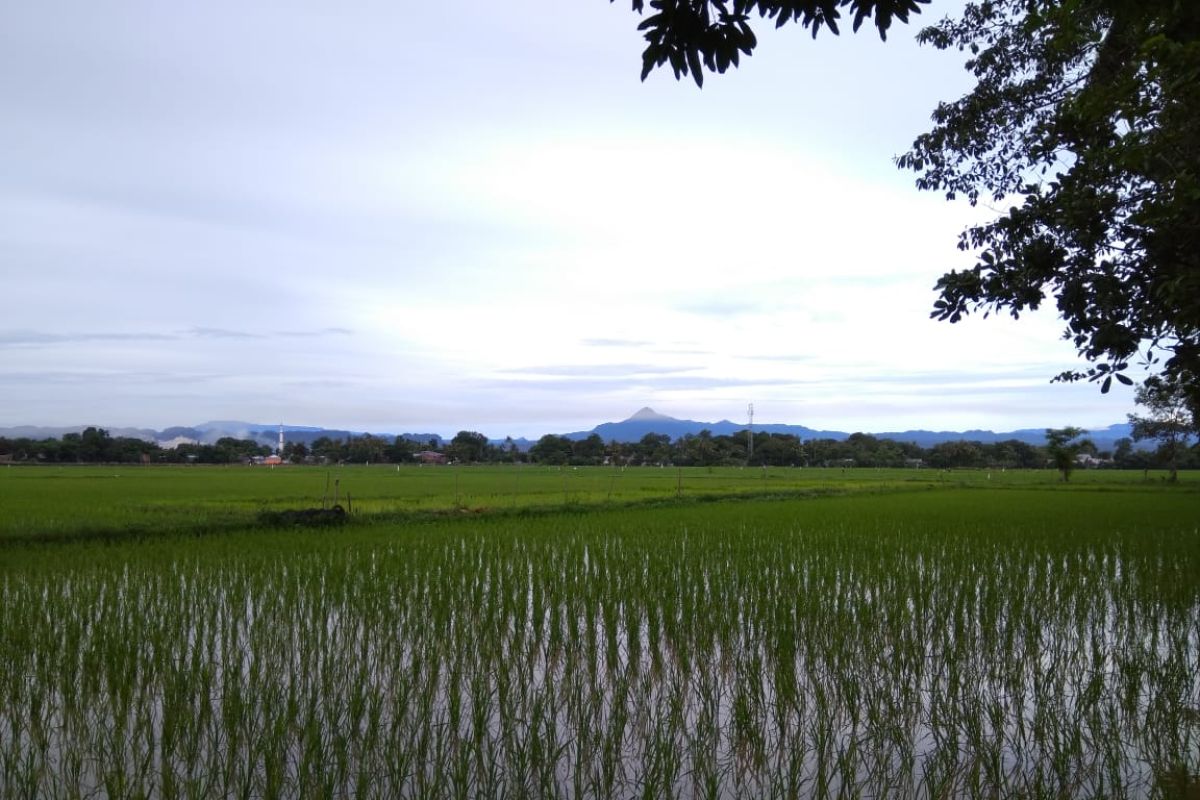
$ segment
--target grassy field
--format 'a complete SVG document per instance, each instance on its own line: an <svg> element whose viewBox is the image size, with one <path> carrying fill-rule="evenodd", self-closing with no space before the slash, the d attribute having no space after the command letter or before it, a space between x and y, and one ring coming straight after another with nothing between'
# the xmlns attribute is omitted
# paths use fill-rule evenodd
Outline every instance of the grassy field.
<svg viewBox="0 0 1200 800"><path fill-rule="evenodd" d="M260 511L321 504L326 471L227 469L12 469L0 477L0 797L1192 797L1200 784L1200 494L1194 481L1177 487L1137 474L1080 473L1065 487L1050 473L762 470L556 470L343 468L330 474L359 512L343 527L317 530L257 526Z"/></svg>
<svg viewBox="0 0 1200 800"><path fill-rule="evenodd" d="M215 531L253 526L264 512L319 506L337 500L361 518L400 518L452 511L486 513L627 505L734 497L786 497L958 487L1132 490L1143 493L1163 486L1164 473L1077 471L1069 487L1061 484L1055 471L748 468L564 468L527 465L482 467L347 466L333 467L145 467L127 466L0 467L0 540L136 536ZM1200 490L1200 474L1183 473L1184 490Z"/></svg>

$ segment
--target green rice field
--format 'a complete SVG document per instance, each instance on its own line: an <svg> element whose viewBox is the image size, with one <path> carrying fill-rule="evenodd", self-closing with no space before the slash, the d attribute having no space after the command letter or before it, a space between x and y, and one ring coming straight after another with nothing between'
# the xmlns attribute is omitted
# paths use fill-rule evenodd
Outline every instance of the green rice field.
<svg viewBox="0 0 1200 800"><path fill-rule="evenodd" d="M1066 486L1051 472L487 468L123 468L0 468L0 798L417 798L1196 797L1200 791L1200 484L1193 475L1170 487L1152 473L1077 473ZM329 504L335 495L353 510L344 525L324 529L263 523L263 512Z"/></svg>
<svg viewBox="0 0 1200 800"><path fill-rule="evenodd" d="M629 506L736 498L795 498L845 494L970 487L1152 492L1162 487L1166 472L1075 471L1070 485L1062 485L1053 470L812 469L806 468L566 468L529 465L447 467L383 466L298 467L202 466L152 467L120 465L104 467L84 466L0 467L0 539L36 541L137 537L236 530L255 525L264 512L339 504L350 508L359 522L402 521L444 513L486 514ZM1200 473L1181 473L1182 492L1200 491Z"/></svg>

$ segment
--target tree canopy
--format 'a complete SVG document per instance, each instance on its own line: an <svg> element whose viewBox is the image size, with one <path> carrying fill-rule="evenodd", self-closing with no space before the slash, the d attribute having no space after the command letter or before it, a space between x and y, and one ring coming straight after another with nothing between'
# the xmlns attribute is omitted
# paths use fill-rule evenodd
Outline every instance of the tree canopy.
<svg viewBox="0 0 1200 800"><path fill-rule="evenodd" d="M1070 426L1060 429L1046 429L1046 448L1054 465L1059 471L1064 482L1068 481L1075 466L1075 460L1083 445L1083 441L1078 440L1089 431L1077 427Z"/></svg>
<svg viewBox="0 0 1200 800"><path fill-rule="evenodd" d="M1114 379L1131 384L1124 372L1135 358L1183 385L1196 408L1200 405L1200 4L1190 0L988 0L968 5L961 20L946 20L918 34L923 43L970 53L966 66L978 80L975 89L958 101L941 103L933 115L935 129L919 137L897 163L918 173L917 187L966 197L970 202L1012 203L996 220L964 231L958 246L975 257L974 267L942 276L932 317L954 323L972 311L1020 313L1037 308L1052 294L1066 326L1064 335L1092 366L1060 373L1056 380L1096 380L1106 392Z"/></svg>
<svg viewBox="0 0 1200 800"><path fill-rule="evenodd" d="M457 433L446 448L446 454L455 461L470 463L484 461L489 447L488 438L482 433L464 430Z"/></svg>
<svg viewBox="0 0 1200 800"><path fill-rule="evenodd" d="M1189 441L1196 433L1198 428L1196 416L1188 410L1186 396L1178 383L1156 377L1149 380L1136 391L1136 402L1147 409L1145 415L1128 414L1128 421L1132 428L1132 436L1135 441L1150 439L1159 442L1159 454L1170 471L1170 481L1176 481L1179 462L1185 457Z"/></svg>
<svg viewBox="0 0 1200 800"><path fill-rule="evenodd" d="M642 80L655 69L669 63L676 78L690 75L698 86L703 86L704 71L723 73L731 66L737 66L742 55L750 55L758 42L750 23L754 16L772 21L777 28L795 22L810 30L815 38L823 26L838 35L842 9L847 9L852 18L852 29L857 32L865 20L871 19L883 39L895 19L904 22L930 0L650 0L651 14L639 25L647 44L642 56ZM644 12L645 0L632 0L632 8L640 14Z"/></svg>
<svg viewBox="0 0 1200 800"><path fill-rule="evenodd" d="M1106 393L1114 380L1130 385L1129 364L1137 361L1180 386L1193 412L1200 411L1200 3L1193 0L982 0L968 4L960 18L944 20L917 35L925 45L967 53L966 69L976 78L975 88L961 99L940 103L933 115L934 128L918 138L896 164L917 173L918 188L1009 207L993 221L967 229L958 247L972 256L975 265L942 276L931 317L953 323L974 312L1020 315L1054 298L1068 338L1089 366L1062 371L1054 380L1092 380ZM650 0L653 13L640 24L647 40L641 75L669 63L677 78L690 74L700 86L703 70L722 73L758 44L749 23L755 15L781 25L796 21L816 34L824 26L837 33L841 9L848 9L855 29L870 17L883 36L894 21L919 12L919 0Z"/></svg>

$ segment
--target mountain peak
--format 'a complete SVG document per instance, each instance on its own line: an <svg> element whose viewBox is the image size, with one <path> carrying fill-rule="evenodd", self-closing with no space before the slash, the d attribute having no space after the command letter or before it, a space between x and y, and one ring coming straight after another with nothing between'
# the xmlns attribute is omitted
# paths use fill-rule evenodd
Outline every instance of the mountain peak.
<svg viewBox="0 0 1200 800"><path fill-rule="evenodd" d="M672 417L658 413L648 407L643 407L633 415L625 421L674 421Z"/></svg>

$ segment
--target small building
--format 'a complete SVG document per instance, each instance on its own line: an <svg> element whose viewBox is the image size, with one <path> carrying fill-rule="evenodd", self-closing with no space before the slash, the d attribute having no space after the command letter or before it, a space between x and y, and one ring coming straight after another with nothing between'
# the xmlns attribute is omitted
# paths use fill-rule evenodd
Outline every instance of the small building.
<svg viewBox="0 0 1200 800"><path fill-rule="evenodd" d="M436 464L443 465L448 464L449 460L446 454L435 451L426 450L416 453L414 457L420 464Z"/></svg>
<svg viewBox="0 0 1200 800"><path fill-rule="evenodd" d="M1076 465L1085 468L1092 469L1109 466L1113 463L1112 459L1106 459L1100 458L1088 453L1078 453L1075 458Z"/></svg>

